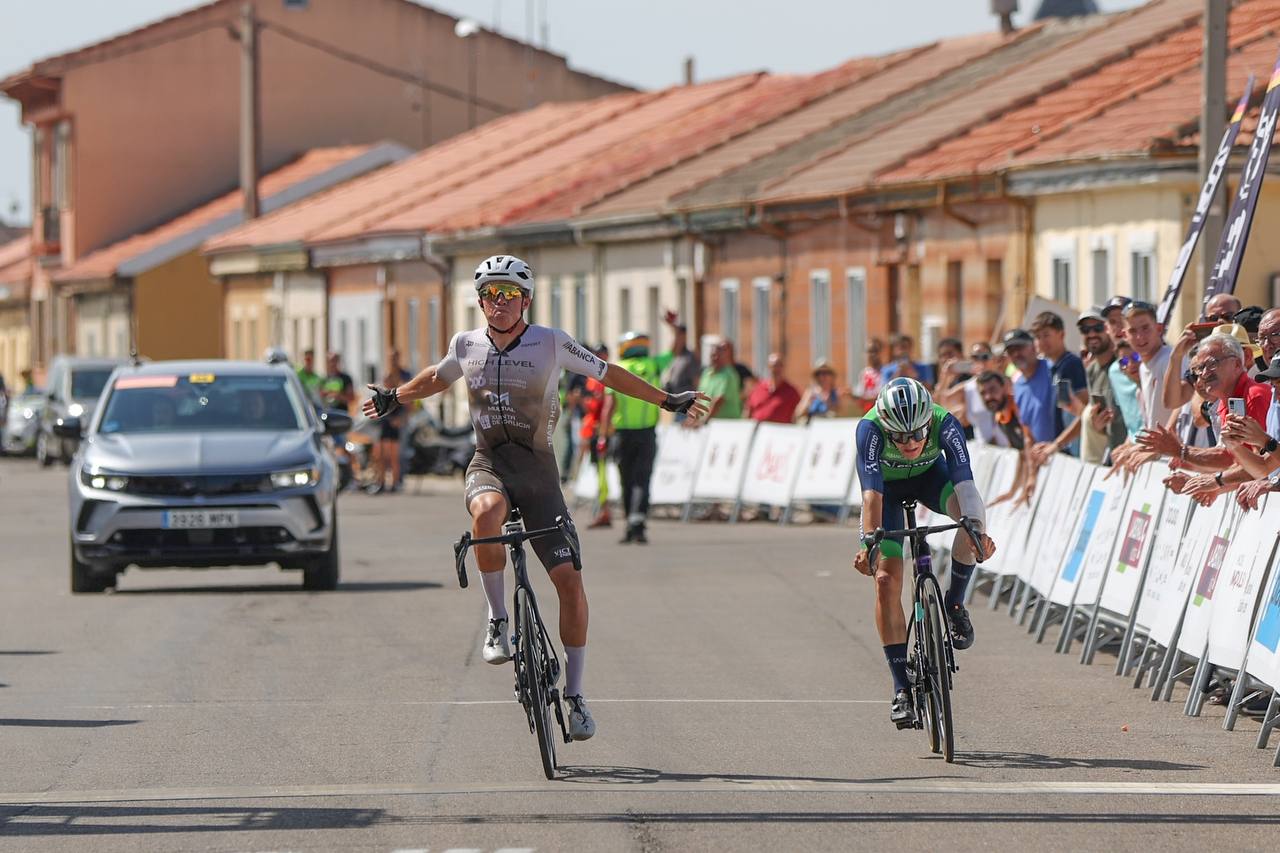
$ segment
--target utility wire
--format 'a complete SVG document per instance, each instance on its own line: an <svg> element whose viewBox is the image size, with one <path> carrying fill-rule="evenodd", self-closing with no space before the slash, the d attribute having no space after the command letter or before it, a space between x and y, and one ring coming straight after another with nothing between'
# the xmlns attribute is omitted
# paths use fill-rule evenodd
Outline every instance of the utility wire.
<svg viewBox="0 0 1280 853"><path fill-rule="evenodd" d="M464 102L472 102L491 111L502 114L514 112L515 108L503 105L430 80L412 73L391 67L305 35L276 23L259 20L258 25L264 29L271 30L292 41L315 49L337 58L390 78L397 79Z"/></svg>

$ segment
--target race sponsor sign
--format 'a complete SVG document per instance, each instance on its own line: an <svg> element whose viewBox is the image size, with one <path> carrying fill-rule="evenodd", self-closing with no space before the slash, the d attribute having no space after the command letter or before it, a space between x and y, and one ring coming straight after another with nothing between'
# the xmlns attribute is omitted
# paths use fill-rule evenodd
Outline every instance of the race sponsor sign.
<svg viewBox="0 0 1280 853"><path fill-rule="evenodd" d="M1244 512L1233 535L1216 587L1210 618L1208 644L1210 663L1229 668L1239 667L1245 653L1252 626L1258 591L1271 556L1280 518L1280 501L1268 501L1257 510Z"/></svg>
<svg viewBox="0 0 1280 853"><path fill-rule="evenodd" d="M690 429L675 424L658 426L657 437L658 449L650 486L650 504L655 505L681 505L687 503L692 496L699 462L702 457L708 434L705 429Z"/></svg>
<svg viewBox="0 0 1280 853"><path fill-rule="evenodd" d="M805 447L806 432L804 428L787 424L760 423L752 442L741 492L741 501L746 504L761 504L773 506L786 506L790 504L795 479L801 468L801 457Z"/></svg>
<svg viewBox="0 0 1280 853"><path fill-rule="evenodd" d="M1161 463L1151 463L1141 467L1135 477L1121 517L1116 551L1110 563L1110 570L1104 583L1100 603L1104 610L1126 617L1131 613L1141 584L1142 572L1154 541L1155 525L1167 490L1161 481L1170 474L1168 467Z"/></svg>
<svg viewBox="0 0 1280 853"><path fill-rule="evenodd" d="M693 499L708 501L737 501L747 468L750 446L757 423L749 420L713 420L701 428L708 433L694 482Z"/></svg>
<svg viewBox="0 0 1280 853"><path fill-rule="evenodd" d="M851 486L857 490L860 504L860 488L855 478L856 456L856 431L859 419L819 419L812 420L807 429L806 441L792 500L819 503L838 503L850 495Z"/></svg>

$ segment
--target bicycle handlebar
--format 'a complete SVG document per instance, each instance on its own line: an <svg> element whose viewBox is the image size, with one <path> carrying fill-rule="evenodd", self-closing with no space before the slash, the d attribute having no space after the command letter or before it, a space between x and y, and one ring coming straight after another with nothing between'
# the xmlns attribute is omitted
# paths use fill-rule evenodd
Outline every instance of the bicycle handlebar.
<svg viewBox="0 0 1280 853"><path fill-rule="evenodd" d="M962 517L959 521L944 525L911 528L899 530L887 531L883 528L876 528L872 533L863 536L862 540L868 547L869 551L876 551L885 538L892 536L900 536L904 538L923 538L933 534L962 529L967 533L975 549L975 555L978 562L982 562L983 549L979 535L973 527L973 520L968 517Z"/></svg>
<svg viewBox="0 0 1280 853"><path fill-rule="evenodd" d="M572 562L576 570L581 571L580 555L575 536L569 527L567 520L562 516L557 516L555 526L536 530L517 530L497 536L476 539L467 531L454 543L455 565L460 587L467 588L468 584L465 560L467 552L472 546L490 544L502 544L510 547L515 546L525 541L561 532L568 542Z"/></svg>

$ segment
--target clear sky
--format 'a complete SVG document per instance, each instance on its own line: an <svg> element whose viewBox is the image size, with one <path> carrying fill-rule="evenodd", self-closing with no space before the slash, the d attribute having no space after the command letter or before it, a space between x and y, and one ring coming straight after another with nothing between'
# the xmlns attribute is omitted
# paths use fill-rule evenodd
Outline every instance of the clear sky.
<svg viewBox="0 0 1280 853"><path fill-rule="evenodd" d="M996 25L986 0L706 0L442 0L423 3L461 17L467 16L517 38L525 38L530 7L537 23L545 16L549 48L566 56L574 67L648 89L679 82L685 56L695 56L697 78L706 79L756 69L801 73L832 66L854 56L881 53L939 38L989 30ZM41 58L88 44L197 5L197 0L0 0L5 37L0 39L0 77L22 69ZM14 103L0 97L0 219L29 220L30 141ZM1104 12L1140 6L1142 0L1098 0ZM1020 0L1019 24L1028 20L1041 0ZM534 24L535 42L541 39L542 26Z"/></svg>

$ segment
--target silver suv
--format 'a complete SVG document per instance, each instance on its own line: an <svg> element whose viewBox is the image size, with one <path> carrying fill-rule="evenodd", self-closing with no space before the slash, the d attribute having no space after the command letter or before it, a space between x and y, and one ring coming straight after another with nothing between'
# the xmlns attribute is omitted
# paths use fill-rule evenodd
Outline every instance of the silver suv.
<svg viewBox="0 0 1280 853"><path fill-rule="evenodd" d="M327 434L341 434L352 427L349 415L337 412L317 413L289 366L213 360L157 363L119 368L111 377L82 440L70 474L70 571L72 592L97 592L112 586L125 567L203 567L278 564L285 569L302 570L305 589L334 589L339 577L335 464ZM67 416L56 426L59 436L75 441L83 427L76 417Z"/></svg>

